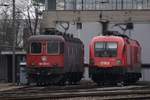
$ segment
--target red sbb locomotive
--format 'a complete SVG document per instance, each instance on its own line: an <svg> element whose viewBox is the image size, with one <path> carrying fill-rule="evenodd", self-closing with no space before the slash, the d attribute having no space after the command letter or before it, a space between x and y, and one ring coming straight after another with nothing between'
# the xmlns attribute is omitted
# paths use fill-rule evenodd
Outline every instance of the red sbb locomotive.
<svg viewBox="0 0 150 100"><path fill-rule="evenodd" d="M90 75L93 81L97 83L99 85L101 85L107 82L108 83L122 83L127 84L137 82L141 76L141 47L138 41L130 39L130 38L122 34L119 34L115 32L110 32L110 31L104 36L97 36L95 37L91 40L89 48L90 48L90 71Z"/></svg>
<svg viewBox="0 0 150 100"><path fill-rule="evenodd" d="M38 84L36 85L49 84L54 84L63 85L67 80L70 84L78 82L81 80L83 73L84 69L83 65L83 60L84 46L80 39L74 37L70 35L62 34L62 33L55 30L51 31L46 32L52 34L50 35L39 35L31 36L28 40L28 50L27 59L28 75L28 79L29 83L33 82Z"/></svg>

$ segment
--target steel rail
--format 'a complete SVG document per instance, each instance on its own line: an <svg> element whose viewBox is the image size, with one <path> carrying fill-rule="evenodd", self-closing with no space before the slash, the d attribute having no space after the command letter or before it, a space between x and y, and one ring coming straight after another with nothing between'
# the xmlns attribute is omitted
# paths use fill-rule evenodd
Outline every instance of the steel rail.
<svg viewBox="0 0 150 100"><path fill-rule="evenodd" d="M116 96L117 98L118 96L124 98L132 98L130 97L135 98L150 98L150 89L142 89L132 90L124 89L126 90L122 89L124 90L111 90L105 91L101 90L97 91L96 90L90 91L80 91L82 92L72 91L73 92L68 91L64 92L66 91L60 92L62 91L58 92L50 92L46 91L42 93L26 93L24 90L24 94L20 93L23 95L15 94L15 93L12 95L8 95L6 94L0 95L0 99L4 99L11 100L9 99L14 100L12 99L18 100L33 99L31 100L47 99L64 99L68 98L83 97L97 97L102 98L107 97L107 98L111 97L111 98L115 97L117 100Z"/></svg>

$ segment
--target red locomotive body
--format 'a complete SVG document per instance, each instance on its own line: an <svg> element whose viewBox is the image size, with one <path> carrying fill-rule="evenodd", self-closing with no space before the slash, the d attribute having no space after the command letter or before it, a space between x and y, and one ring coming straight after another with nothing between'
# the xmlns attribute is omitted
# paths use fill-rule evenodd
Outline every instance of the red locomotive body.
<svg viewBox="0 0 150 100"><path fill-rule="evenodd" d="M29 48L29 51L27 55L27 61L28 67L35 68L43 68L41 67L48 68L53 68L55 64L56 65L60 68L64 67L64 56L62 52L59 51L64 51L60 49L64 49L59 47L63 46L63 44L65 40L60 36L57 37L53 36L48 36L40 35L38 36L33 36L29 38L29 40L30 44L28 44L32 47ZM54 47L51 46L56 46ZM59 46L60 45L62 46Z"/></svg>
<svg viewBox="0 0 150 100"><path fill-rule="evenodd" d="M27 63L29 75L29 82L35 82L39 85L40 84L63 84L66 82L64 81L69 81L70 83L74 83L78 82L82 78L83 68L83 44L79 39L71 37L72 36L62 35L39 35L35 36L31 36L28 41L29 41L29 47L27 57Z"/></svg>
<svg viewBox="0 0 150 100"><path fill-rule="evenodd" d="M90 44L90 75L95 82L99 84L106 82L110 82L119 83L117 82L125 83L136 82L141 76L140 68L141 66L141 48L139 43L135 40L130 39L127 37L119 36L115 36L109 35L107 36L97 36L93 38Z"/></svg>

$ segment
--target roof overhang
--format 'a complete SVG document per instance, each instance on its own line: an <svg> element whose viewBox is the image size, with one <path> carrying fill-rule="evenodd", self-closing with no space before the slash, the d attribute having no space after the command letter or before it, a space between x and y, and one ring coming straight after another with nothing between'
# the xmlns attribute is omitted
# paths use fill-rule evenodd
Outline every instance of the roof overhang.
<svg viewBox="0 0 150 100"><path fill-rule="evenodd" d="M79 10L61 10L49 11L45 11L43 14L43 18L41 22L42 29L43 28L55 28L57 23L62 22L98 22L107 20L108 21L111 23L122 23L126 22L141 23L150 23L150 9L143 9L145 10L139 9L136 10L130 9L126 10L89 10L85 11Z"/></svg>
<svg viewBox="0 0 150 100"><path fill-rule="evenodd" d="M1 51L0 54L3 55L13 55L13 52L11 51ZM15 55L26 55L26 52L24 51L15 51Z"/></svg>

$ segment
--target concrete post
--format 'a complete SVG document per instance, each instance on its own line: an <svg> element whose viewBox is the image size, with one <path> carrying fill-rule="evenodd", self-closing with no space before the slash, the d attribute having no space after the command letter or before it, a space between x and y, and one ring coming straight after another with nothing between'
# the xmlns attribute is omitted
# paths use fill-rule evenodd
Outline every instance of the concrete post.
<svg viewBox="0 0 150 100"><path fill-rule="evenodd" d="M16 41L16 32L15 19L15 13L16 15L15 10L16 9L15 6L16 8L15 4L15 0L13 0L13 5L12 3L13 7L13 24L12 22L13 29L13 45L12 52L13 50L12 59L12 80L15 85L16 81L16 65L15 61L16 61L15 55Z"/></svg>

